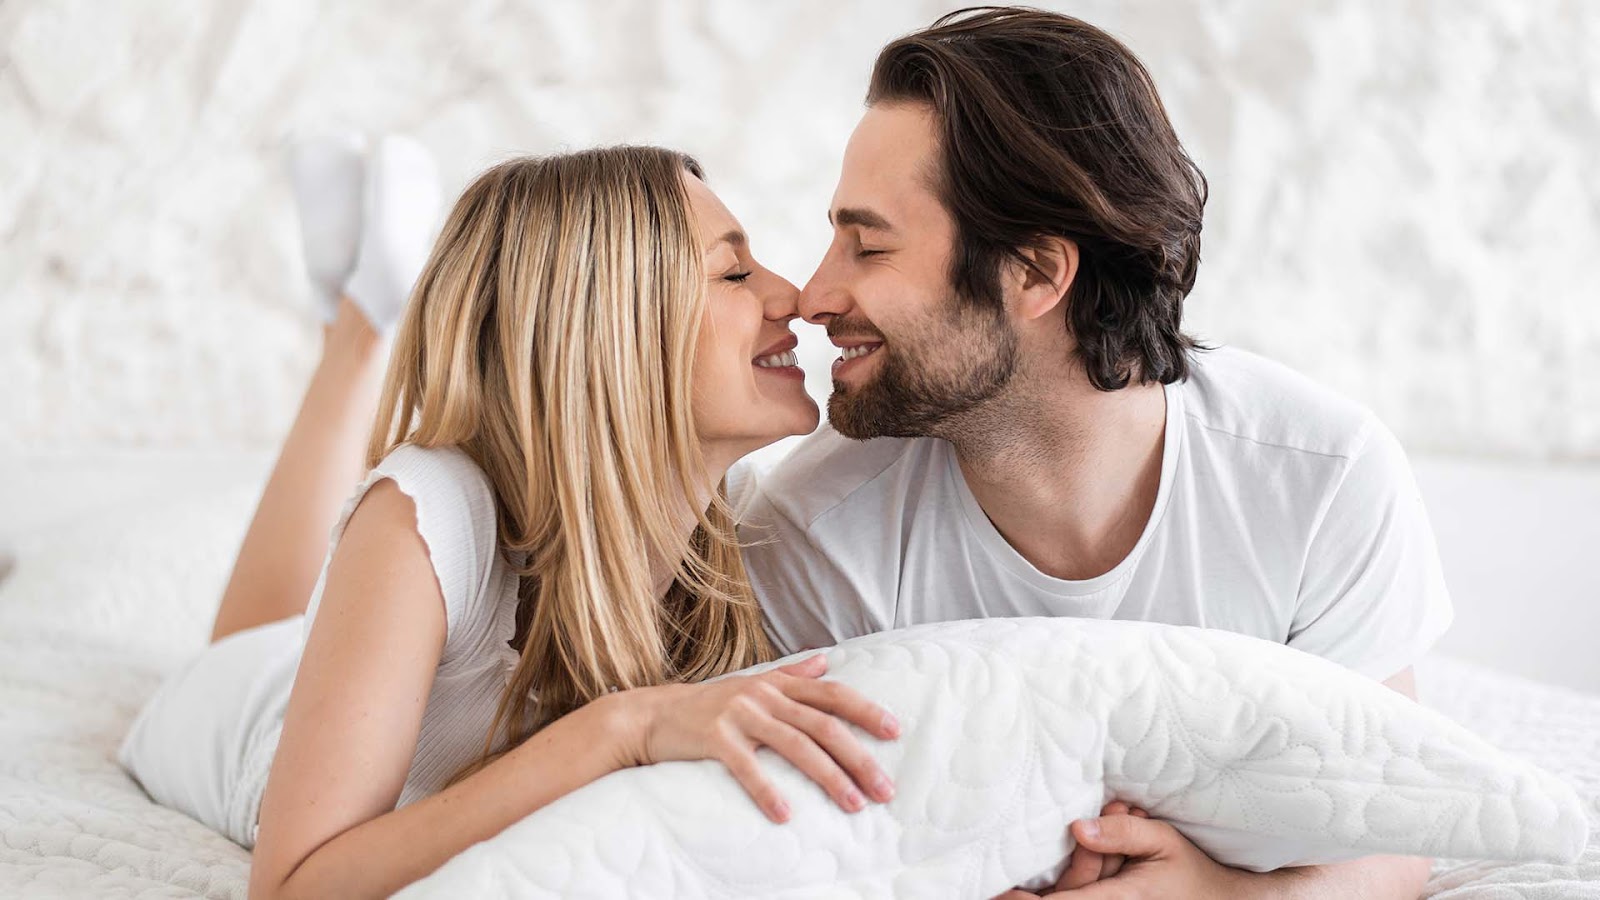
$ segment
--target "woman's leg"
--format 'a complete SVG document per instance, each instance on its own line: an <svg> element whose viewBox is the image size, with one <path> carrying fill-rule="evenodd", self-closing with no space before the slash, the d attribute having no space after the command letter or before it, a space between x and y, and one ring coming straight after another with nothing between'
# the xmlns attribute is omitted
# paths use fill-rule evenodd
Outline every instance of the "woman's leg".
<svg viewBox="0 0 1600 900"><path fill-rule="evenodd" d="M307 606L326 553L329 535L344 502L365 471L366 444L375 417L388 345L350 300L342 299L332 322L325 326L322 354L242 544L214 622L212 643L234 632L302 613Z"/></svg>
<svg viewBox="0 0 1600 900"><path fill-rule="evenodd" d="M347 497L364 473L367 439L375 417L387 355L386 333L392 328L427 258L441 201L437 170L427 150L413 139L387 134L366 154L364 138L349 131L297 142L291 149L290 168L312 289L326 316L323 352L243 542L214 622L212 643L237 631L303 613L320 572L332 528Z"/></svg>

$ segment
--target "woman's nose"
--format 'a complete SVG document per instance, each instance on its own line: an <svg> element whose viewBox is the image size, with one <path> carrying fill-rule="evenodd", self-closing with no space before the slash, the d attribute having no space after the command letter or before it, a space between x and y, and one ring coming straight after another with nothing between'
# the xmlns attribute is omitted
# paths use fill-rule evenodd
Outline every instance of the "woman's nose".
<svg viewBox="0 0 1600 900"><path fill-rule="evenodd" d="M795 285L781 276L774 274L772 278L772 285L764 299L764 318L776 321L787 321L799 316L800 291Z"/></svg>

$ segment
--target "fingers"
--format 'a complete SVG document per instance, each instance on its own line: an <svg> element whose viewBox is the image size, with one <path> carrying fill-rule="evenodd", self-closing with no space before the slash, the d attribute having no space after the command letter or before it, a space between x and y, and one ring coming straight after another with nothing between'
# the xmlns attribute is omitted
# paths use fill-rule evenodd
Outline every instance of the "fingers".
<svg viewBox="0 0 1600 900"><path fill-rule="evenodd" d="M1146 858L1163 856L1173 849L1173 838L1178 835L1170 825L1156 820L1128 815L1120 815L1080 820L1071 824L1071 832L1078 842L1101 853Z"/></svg>
<svg viewBox="0 0 1600 900"><path fill-rule="evenodd" d="M781 720L762 718L749 723L745 731L753 738L781 755L820 786L846 812L858 812L866 806L866 800L857 785L832 756L801 730Z"/></svg>
<svg viewBox="0 0 1600 900"><path fill-rule="evenodd" d="M1101 854L1088 850L1080 845L1079 850L1086 856L1091 856L1094 863L1084 862L1075 877L1078 882L1071 887L1077 887L1112 877L1120 871L1126 861L1126 856L1121 854ZM1132 808L1124 801L1114 800L1105 805L1101 811L1100 816L1124 815L1129 814Z"/></svg>
<svg viewBox="0 0 1600 900"><path fill-rule="evenodd" d="M853 723L881 739L898 737L899 724L887 711L840 683L818 680L827 670L827 656L818 654L739 683L719 718L730 731L731 746L720 757L770 819L780 823L788 819L789 809L757 765L753 744L769 746L824 789L840 807L851 813L865 808L868 797L887 803L894 795L893 783L846 723Z"/></svg>
<svg viewBox="0 0 1600 900"><path fill-rule="evenodd" d="M778 682L784 693L789 697L816 709L839 717L882 739L894 739L900 735L899 723L889 712L852 689L838 682L803 679L788 679Z"/></svg>
<svg viewBox="0 0 1600 900"><path fill-rule="evenodd" d="M881 802L888 802L894 795L893 783L874 758L844 724L841 719L785 697L776 702L772 712L780 721L804 733L834 761L848 773L849 778L872 798Z"/></svg>
<svg viewBox="0 0 1600 900"><path fill-rule="evenodd" d="M788 820L790 813L789 804L766 777L762 771L755 755L751 749L730 738L725 743L722 754L718 757L767 817L775 823L782 824Z"/></svg>
<svg viewBox="0 0 1600 900"><path fill-rule="evenodd" d="M806 678L815 678L827 672L827 657L823 654L819 653L801 660L779 667L773 671L787 674L795 677Z"/></svg>
<svg viewBox="0 0 1600 900"><path fill-rule="evenodd" d="M1112 877L1121 871L1127 860L1127 856L1123 854L1103 854L1097 880L1104 880Z"/></svg>
<svg viewBox="0 0 1600 900"><path fill-rule="evenodd" d="M1132 815L1143 818L1148 818L1149 813L1141 808L1132 806L1123 801L1113 800L1105 805L1100 812L1101 816L1124 814Z"/></svg>
<svg viewBox="0 0 1600 900"><path fill-rule="evenodd" d="M1098 878L1102 869L1103 855L1080 844L1072 851L1067 867L1058 880L1054 889L1059 891L1076 889L1095 882Z"/></svg>
<svg viewBox="0 0 1600 900"><path fill-rule="evenodd" d="M1104 858L1100 875L1101 880L1113 877L1121 871L1129 858L1124 854L1107 854ZM1148 819L1149 815L1145 810L1135 807L1128 808L1128 814L1143 819Z"/></svg>

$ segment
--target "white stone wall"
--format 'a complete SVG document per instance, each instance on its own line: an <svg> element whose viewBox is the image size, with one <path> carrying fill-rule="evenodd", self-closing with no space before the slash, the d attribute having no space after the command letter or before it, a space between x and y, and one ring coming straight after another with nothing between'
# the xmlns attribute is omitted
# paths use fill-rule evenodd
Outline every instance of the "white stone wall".
<svg viewBox="0 0 1600 900"><path fill-rule="evenodd" d="M317 346L277 145L289 128L333 122L414 133L439 155L451 190L502 156L622 140L666 143L695 152L772 267L800 283L826 244L824 212L874 53L885 40L928 22L952 4L914 1L446 2L276 0L3 0L0 24L0 450L95 446L270 447L286 427ZM1520 458L1600 459L1600 297L1591 268L1600 249L1600 5L1590 0L1174 0L1051 4L1109 28L1144 57L1189 148L1211 180L1203 263L1189 318L1199 333L1275 356L1375 407L1414 451ZM805 355L823 391L828 352L812 337Z"/></svg>

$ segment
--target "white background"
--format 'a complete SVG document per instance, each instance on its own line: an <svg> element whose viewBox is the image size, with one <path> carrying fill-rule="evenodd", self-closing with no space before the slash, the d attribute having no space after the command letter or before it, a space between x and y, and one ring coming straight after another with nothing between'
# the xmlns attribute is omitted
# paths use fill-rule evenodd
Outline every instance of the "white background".
<svg viewBox="0 0 1600 900"><path fill-rule="evenodd" d="M0 451L36 458L118 450L270 452L286 427L315 354L316 334L278 151L290 129L339 123L414 134L437 154L452 193L484 165L507 156L618 141L656 141L696 153L772 268L802 284L827 242L825 210L876 49L955 5L907 0L728 2L319 2L315 0L5 0L0 18ZM1578 0L1229 0L1045 3L1091 20L1126 40L1150 67L1183 140L1212 182L1200 275L1188 320L1203 337L1265 352L1374 407L1419 462L1463 618L1449 641L1476 655L1542 628L1510 664L1531 673L1600 685L1588 636L1600 631L1600 582L1590 565L1600 487L1579 465L1600 462L1600 294L1592 271L1600 244L1600 4ZM801 328L813 389L825 393L829 352L811 328Z"/></svg>

